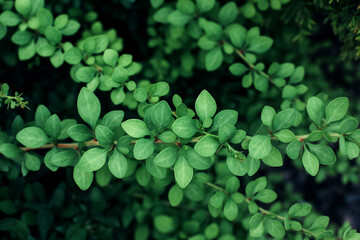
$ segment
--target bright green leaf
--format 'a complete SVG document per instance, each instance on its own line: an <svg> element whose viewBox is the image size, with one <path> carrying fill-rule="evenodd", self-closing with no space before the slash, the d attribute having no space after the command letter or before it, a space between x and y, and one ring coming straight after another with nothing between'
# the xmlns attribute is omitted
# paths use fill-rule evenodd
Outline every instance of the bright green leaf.
<svg viewBox="0 0 360 240"><path fill-rule="evenodd" d="M86 151L81 157L79 161L76 166L79 168L84 171L96 171L100 169L105 163L106 162L107 154L108 153L106 149L98 148L93 148L91 149Z"/></svg>

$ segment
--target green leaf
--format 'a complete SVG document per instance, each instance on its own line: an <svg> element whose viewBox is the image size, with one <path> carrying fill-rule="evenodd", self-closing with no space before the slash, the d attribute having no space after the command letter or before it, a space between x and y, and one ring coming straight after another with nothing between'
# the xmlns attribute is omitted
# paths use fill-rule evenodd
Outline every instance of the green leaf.
<svg viewBox="0 0 360 240"><path fill-rule="evenodd" d="M277 220L269 218L267 218L265 224L266 222L266 229L268 230L269 234L275 238L284 239L285 234L285 230L283 224Z"/></svg>
<svg viewBox="0 0 360 240"><path fill-rule="evenodd" d="M93 67L80 67L76 72L75 74L76 78L79 82L83 82L87 83L91 81L95 76L97 74L97 70Z"/></svg>
<svg viewBox="0 0 360 240"><path fill-rule="evenodd" d="M44 38L42 38L40 37L37 42L36 45L36 51L39 56L46 57L51 57L54 53L56 49L56 47L49 43L49 41Z"/></svg>
<svg viewBox="0 0 360 240"><path fill-rule="evenodd" d="M268 134L267 136L263 135L255 135L257 136L252 137L250 141L249 148L249 152L251 157L255 159L261 159L265 157L270 153L272 148L270 136Z"/></svg>
<svg viewBox="0 0 360 240"><path fill-rule="evenodd" d="M189 149L187 152L188 157L188 161L189 165L195 169L200 170L204 170L210 168L213 163L209 157L204 157L197 153L194 149L190 148Z"/></svg>
<svg viewBox="0 0 360 240"><path fill-rule="evenodd" d="M96 171L100 169L105 163L106 162L107 154L108 153L106 149L98 148L92 148L84 153L81 157L79 161L76 166L81 169L85 171Z"/></svg>
<svg viewBox="0 0 360 240"><path fill-rule="evenodd" d="M333 122L340 120L346 115L349 105L349 101L347 97L340 97L331 101L326 107L326 112L325 110L326 116L326 122L325 124Z"/></svg>
<svg viewBox="0 0 360 240"><path fill-rule="evenodd" d="M44 8L41 8L37 13L37 17L39 21L40 25L41 26L46 27L52 25L53 21L53 17L52 13L48 10Z"/></svg>
<svg viewBox="0 0 360 240"><path fill-rule="evenodd" d="M291 76L289 82L291 84L295 84L300 83L303 79L305 74L305 70L304 67L300 66L298 67L296 67L294 72Z"/></svg>
<svg viewBox="0 0 360 240"><path fill-rule="evenodd" d="M207 118L211 118L215 115L217 107L216 103L214 99L207 90L203 90L199 95L196 100L195 105L195 109L197 114L202 121L203 121Z"/></svg>
<svg viewBox="0 0 360 240"><path fill-rule="evenodd" d="M347 155L349 159L353 159L358 157L360 152L359 146L356 144L352 142L348 142L350 141L346 142Z"/></svg>
<svg viewBox="0 0 360 240"><path fill-rule="evenodd" d="M86 190L89 188L93 180L94 174L93 176L93 172L84 170L80 167L76 165L74 168L73 173L73 177L75 182L81 190L85 191Z"/></svg>
<svg viewBox="0 0 360 240"><path fill-rule="evenodd" d="M253 3L252 2L248 2L242 6L241 11L244 16L244 17L249 19L254 17L256 13L257 12L255 7Z"/></svg>
<svg viewBox="0 0 360 240"><path fill-rule="evenodd" d="M153 17L156 22L165 23L163 24L168 23L168 17L171 12L173 12L173 9L170 7L166 7L168 6L164 7L163 7L157 10L153 16Z"/></svg>
<svg viewBox="0 0 360 240"><path fill-rule="evenodd" d="M32 171L36 171L40 170L41 164L40 158L36 155L28 153L26 153L25 156L25 166L28 170Z"/></svg>
<svg viewBox="0 0 360 240"><path fill-rule="evenodd" d="M22 46L28 44L33 40L34 36L31 32L24 30L26 31L19 31L21 30L17 31L12 35L11 40L14 44Z"/></svg>
<svg viewBox="0 0 360 240"><path fill-rule="evenodd" d="M259 159L255 159L253 158L249 155L248 155L246 160L245 162L245 166L247 170L247 174L250 176L252 176L259 170L260 166L260 161Z"/></svg>
<svg viewBox="0 0 360 240"><path fill-rule="evenodd" d="M172 129L175 134L182 138L191 138L197 131L198 133L198 128L197 128L193 119L187 116L183 116L185 117L181 117L174 121L173 126L172 124Z"/></svg>
<svg viewBox="0 0 360 240"><path fill-rule="evenodd" d="M294 160L298 158L300 154L300 152L302 148L303 144L302 142L298 140L294 140L287 146L286 151L287 155L292 159Z"/></svg>
<svg viewBox="0 0 360 240"><path fill-rule="evenodd" d="M205 57L205 67L207 71L214 71L220 67L223 61L223 56L220 45L219 47L217 47L208 52Z"/></svg>
<svg viewBox="0 0 360 240"><path fill-rule="evenodd" d="M170 233L174 231L176 227L175 224L174 219L169 216L165 215L157 215L154 219L154 223L155 229L162 233L166 234Z"/></svg>
<svg viewBox="0 0 360 240"><path fill-rule="evenodd" d="M225 124L222 125L219 130L219 141L221 144L227 141L235 134L236 130L236 129L233 125L225 123Z"/></svg>
<svg viewBox="0 0 360 240"><path fill-rule="evenodd" d="M67 14L62 14L58 16L55 19L54 24L55 28L60 29L62 29L66 27L69 21L69 18Z"/></svg>
<svg viewBox="0 0 360 240"><path fill-rule="evenodd" d="M293 108L288 108L290 109L286 109L276 114L273 120L273 130L274 132L278 131L282 129L290 128L295 123L296 119L296 110Z"/></svg>
<svg viewBox="0 0 360 240"><path fill-rule="evenodd" d="M176 10L174 11L168 15L168 22L173 25L176 26L183 26L189 22L192 17L193 16L180 12L182 11Z"/></svg>
<svg viewBox="0 0 360 240"><path fill-rule="evenodd" d="M182 1L178 1L176 5L176 8L182 12L188 14L194 14L195 12L195 4L190 0L184 0Z"/></svg>
<svg viewBox="0 0 360 240"><path fill-rule="evenodd" d="M224 215L226 219L230 221L234 221L238 215L238 208L236 203L230 198L226 201L224 208Z"/></svg>
<svg viewBox="0 0 360 240"><path fill-rule="evenodd" d="M155 157L154 162L157 166L161 167L166 168L172 167L175 163L177 158L178 148L170 147L168 147L163 150Z"/></svg>
<svg viewBox="0 0 360 240"><path fill-rule="evenodd" d="M96 125L95 132L96 140L101 144L99 145L106 146L110 146L114 144L114 141L115 135L112 130L105 126L99 125L97 127Z"/></svg>
<svg viewBox="0 0 360 240"><path fill-rule="evenodd" d="M78 155L79 154L75 151L62 151L57 153L50 159L50 163L58 167L65 167L69 166L77 159Z"/></svg>
<svg viewBox="0 0 360 240"><path fill-rule="evenodd" d="M147 93L146 89L142 88L137 88L136 90L135 88L134 95L135 100L137 100L139 102L145 102L148 98L148 91Z"/></svg>
<svg viewBox="0 0 360 240"><path fill-rule="evenodd" d="M175 142L176 138L176 135L171 131L166 131L164 132L159 135L158 134L158 139L164 142L165 143L171 143Z"/></svg>
<svg viewBox="0 0 360 240"><path fill-rule="evenodd" d="M76 124L76 120L72 119L65 119L61 121L61 132L59 137L58 138L59 140L63 140L69 137L67 133L67 131L68 129Z"/></svg>
<svg viewBox="0 0 360 240"><path fill-rule="evenodd" d="M239 190L240 186L240 182L238 178L234 176L231 176L226 182L225 187L226 191L230 192L231 193L237 192Z"/></svg>
<svg viewBox="0 0 360 240"><path fill-rule="evenodd" d="M212 126L211 127L209 130L209 132L214 132L218 130L222 125L227 123L228 124L235 125L238 119L238 112L234 110L230 110L226 109L221 111L217 114L215 115Z"/></svg>
<svg viewBox="0 0 360 240"><path fill-rule="evenodd" d="M130 136L134 138L141 138L147 135L149 135L149 131L145 123L145 122L142 121L137 119L130 119L122 123L121 124L121 125L125 132Z"/></svg>
<svg viewBox="0 0 360 240"><path fill-rule="evenodd" d="M282 94L282 98L285 99L290 99L290 100L295 98L297 95L298 94L297 91L296 87L295 87L291 85L286 85L283 89Z"/></svg>
<svg viewBox="0 0 360 240"><path fill-rule="evenodd" d="M272 190L268 189L264 189L256 194L252 199L254 200L258 200L264 203L270 203L276 200L277 196L277 194Z"/></svg>
<svg viewBox="0 0 360 240"><path fill-rule="evenodd" d="M267 78L262 75L260 75L256 73L254 73L254 85L255 89L259 90L261 92L265 92L267 91L269 86L269 82L268 78Z"/></svg>
<svg viewBox="0 0 360 240"><path fill-rule="evenodd" d="M123 67L119 66L118 66L113 69L112 77L113 81L117 82L118 83L123 83L127 81L129 77L129 74L127 69Z"/></svg>
<svg viewBox="0 0 360 240"><path fill-rule="evenodd" d="M201 13L210 11L215 5L215 0L196 0L196 4L199 12Z"/></svg>
<svg viewBox="0 0 360 240"><path fill-rule="evenodd" d="M5 37L7 32L7 28L6 25L4 25L1 21L1 14L0 16L0 40L4 38Z"/></svg>
<svg viewBox="0 0 360 240"><path fill-rule="evenodd" d="M100 170L95 173L95 178L97 183L100 187L104 187L108 185L110 182L112 178L111 172L109 171L108 167L104 165Z"/></svg>
<svg viewBox="0 0 360 240"><path fill-rule="evenodd" d="M185 196L190 200L195 202L199 202L203 200L204 198L204 194L205 190L204 188L204 184L201 183L196 181L192 181L184 190Z"/></svg>
<svg viewBox="0 0 360 240"><path fill-rule="evenodd" d="M64 54L64 60L69 64L74 65L80 63L82 59L82 54L79 49L75 47L70 47L72 48L67 49Z"/></svg>
<svg viewBox="0 0 360 240"><path fill-rule="evenodd" d="M289 216L292 217L303 217L309 215L311 211L312 206L310 205L312 204L304 203L295 203L295 204L291 206L288 212Z"/></svg>
<svg viewBox="0 0 360 240"><path fill-rule="evenodd" d="M62 128L60 119L59 118L56 114L54 114L50 117L49 117L45 123L45 130L46 134L53 138L55 140L57 140L61 133Z"/></svg>
<svg viewBox="0 0 360 240"><path fill-rule="evenodd" d="M281 78L285 78L290 77L293 73L295 69L295 68L294 64L290 63L285 63L281 64L275 74L275 76Z"/></svg>
<svg viewBox="0 0 360 240"><path fill-rule="evenodd" d="M275 137L279 139L278 140L284 143L288 143L291 142L296 139L296 138L295 134L291 131L287 129L282 129L284 130L281 130L274 134Z"/></svg>
<svg viewBox="0 0 360 240"><path fill-rule="evenodd" d="M113 49L107 49L104 51L103 58L104 62L109 65L113 67L115 67L115 66L117 63L119 56L117 51Z"/></svg>
<svg viewBox="0 0 360 240"><path fill-rule="evenodd" d="M246 30L242 25L238 24L232 24L228 26L227 26L225 30L225 32L229 37L231 42L234 46L238 48L242 48L245 42L246 38ZM234 65L237 63L233 64Z"/></svg>
<svg viewBox="0 0 360 240"><path fill-rule="evenodd" d="M205 230L205 235L207 239L216 239L218 237L220 230L219 226L215 223L211 223L213 224L208 225Z"/></svg>
<svg viewBox="0 0 360 240"><path fill-rule="evenodd" d="M320 216L316 218L315 221L314 221L309 229L313 230L320 229L326 229L328 227L330 219L328 218L330 217L324 216Z"/></svg>
<svg viewBox="0 0 360 240"><path fill-rule="evenodd" d="M21 116L17 115L14 119L12 123L11 130L12 128L12 133L16 135L20 130L24 128L24 122Z"/></svg>
<svg viewBox="0 0 360 240"><path fill-rule="evenodd" d="M1 22L6 26L13 27L19 24L21 20L20 16L17 14L11 11L4 11L0 16L0 22Z"/></svg>
<svg viewBox="0 0 360 240"><path fill-rule="evenodd" d="M340 122L334 123L330 126L330 128L336 125L338 125L338 127L335 131L341 134L345 134L353 132L359 125L359 123L357 119L353 117L347 116L345 116Z"/></svg>
<svg viewBox="0 0 360 240"><path fill-rule="evenodd" d="M18 56L20 61L21 60L23 61L31 59L35 54L36 52L35 42L33 39L30 43L24 46L19 47L18 52Z"/></svg>
<svg viewBox="0 0 360 240"><path fill-rule="evenodd" d="M334 152L331 147L326 145L320 144L314 144L308 143L306 144L311 152L315 154L321 164L326 165L330 165L334 164L336 160L336 156Z"/></svg>
<svg viewBox="0 0 360 240"><path fill-rule="evenodd" d="M68 23L65 28L61 29L61 31L64 36L71 36L75 34L79 29L80 27L80 23L74 20L70 19L68 22Z"/></svg>
<svg viewBox="0 0 360 240"><path fill-rule="evenodd" d="M271 38L264 36L259 36L252 39L247 50L256 54L259 54L264 53L270 49L273 43L273 41Z"/></svg>
<svg viewBox="0 0 360 240"><path fill-rule="evenodd" d="M262 123L270 128L272 127L272 123L274 118L276 114L275 110L272 107L268 106L264 106L263 110L262 108L261 119Z"/></svg>
<svg viewBox="0 0 360 240"><path fill-rule="evenodd" d="M193 169L188 163L187 159L181 154L180 154L175 164L174 169L175 179L178 185L183 189L190 183L193 177Z"/></svg>
<svg viewBox="0 0 360 240"><path fill-rule="evenodd" d="M229 66L229 71L235 76L240 76L247 72L250 69L248 68L244 65L240 63L235 63Z"/></svg>
<svg viewBox="0 0 360 240"><path fill-rule="evenodd" d="M316 97L310 97L307 102L307 106L306 104L308 114L311 120L319 127L323 126L322 125L322 120L325 114L325 106L322 100Z"/></svg>
<svg viewBox="0 0 360 240"><path fill-rule="evenodd" d="M15 8L17 12L24 16L26 16L30 13L32 2L31 0L15 0Z"/></svg>
<svg viewBox="0 0 360 240"><path fill-rule="evenodd" d="M360 129L356 129L350 136L351 138L360 143Z"/></svg>
<svg viewBox="0 0 360 240"><path fill-rule="evenodd" d="M42 146L49 142L49 139L43 130L37 127L28 127L23 129L16 135L16 139L22 144L27 147L32 148L37 148Z"/></svg>
<svg viewBox="0 0 360 240"><path fill-rule="evenodd" d="M204 157L209 157L214 155L220 145L219 141L215 138L211 136L204 136L197 142L194 148L196 152L200 155Z"/></svg>
<svg viewBox="0 0 360 240"><path fill-rule="evenodd" d="M82 142L87 140L91 138L93 138L93 136L90 131L85 125L81 124L78 124L71 126L67 131L68 136L74 140L78 142Z"/></svg>
<svg viewBox="0 0 360 240"><path fill-rule="evenodd" d="M151 179L151 175L147 172L145 165L143 165L136 171L135 175L136 179L139 184L139 185L143 186L147 186L149 183Z"/></svg>
<svg viewBox="0 0 360 240"><path fill-rule="evenodd" d="M64 60L64 54L60 51L62 50L60 50L56 51L50 58L50 61L52 64L54 68L58 68L59 67L63 64Z"/></svg>
<svg viewBox="0 0 360 240"><path fill-rule="evenodd" d="M115 149L109 159L108 166L109 169L112 174L117 178L121 178L125 177L126 172L128 167L127 159L117 150Z"/></svg>
<svg viewBox="0 0 360 240"><path fill-rule="evenodd" d="M58 170L58 167L54 166L50 161L53 156L59 152L59 150L57 148L53 148L45 154L44 161L45 166L52 171L55 172Z"/></svg>
<svg viewBox="0 0 360 240"><path fill-rule="evenodd" d="M18 157L22 154L23 154L23 150L22 152L19 147L13 144L9 143L4 143L0 145L0 153L4 155L6 157L12 159L14 159Z"/></svg>
<svg viewBox="0 0 360 240"><path fill-rule="evenodd" d="M164 0L150 0L151 6L156 9L157 8L161 6L164 2Z"/></svg>
<svg viewBox="0 0 360 240"><path fill-rule="evenodd" d="M237 176L243 176L247 173L247 169L245 163L246 159L245 155L241 154L240 156L241 158L239 159L232 156L228 155L226 161L228 167L231 173L232 173Z"/></svg>
<svg viewBox="0 0 360 240"><path fill-rule="evenodd" d="M120 110L115 110L107 113L103 118L101 122L101 124L109 128L109 129L113 131L122 125L121 124L121 123L124 117L124 111Z"/></svg>
<svg viewBox="0 0 360 240"><path fill-rule="evenodd" d="M205 35L199 39L197 44L198 44L199 47L204 50L210 50L214 48L216 46L217 42L208 38L209 37Z"/></svg>
<svg viewBox="0 0 360 240"><path fill-rule="evenodd" d="M183 198L184 194L182 189L177 185L173 185L170 189L168 195L169 202L171 206L175 207L179 205L181 202Z"/></svg>
<svg viewBox="0 0 360 240"><path fill-rule="evenodd" d="M249 222L250 230L250 236L253 237L257 238L262 236L264 232L264 223L263 225L264 215L261 213L255 213L251 218Z"/></svg>
<svg viewBox="0 0 360 240"><path fill-rule="evenodd" d="M48 41L54 44L58 44L60 43L62 39L62 35L60 31L56 28L51 26L48 26L45 31L45 36Z"/></svg>
<svg viewBox="0 0 360 240"><path fill-rule="evenodd" d="M164 101L161 101L154 106L151 113L151 120L154 125L159 132L162 130L171 123L172 119L172 112L170 107L167 102L163 100Z"/></svg>
<svg viewBox="0 0 360 240"><path fill-rule="evenodd" d="M123 87L119 87L121 88L115 89L111 92L110 97L112 101L115 105L118 105L122 103L125 99L125 95Z"/></svg>
<svg viewBox="0 0 360 240"><path fill-rule="evenodd" d="M265 189L267 184L267 180L266 177L261 177L249 183L246 187L246 194L250 196L252 196L257 193Z"/></svg>
<svg viewBox="0 0 360 240"><path fill-rule="evenodd" d="M222 208L223 206L224 201L226 197L225 193L221 191L219 191L215 193L210 199L209 204L211 204L213 207L218 208Z"/></svg>
<svg viewBox="0 0 360 240"><path fill-rule="evenodd" d="M165 168L159 167L154 164L154 157L153 155L146 159L146 168L149 173L156 178L160 179L164 179L166 177L167 173L167 169Z"/></svg>
<svg viewBox="0 0 360 240"><path fill-rule="evenodd" d="M158 97L164 96L168 94L170 90L169 85L167 82L159 82L154 85L155 87L155 88L152 93L151 95L154 96L160 96Z"/></svg>
<svg viewBox="0 0 360 240"><path fill-rule="evenodd" d="M225 26L235 21L238 12L238 8L235 2L229 2L222 6L219 12L219 23Z"/></svg>
<svg viewBox="0 0 360 240"><path fill-rule="evenodd" d="M88 89L84 87L83 87L80 92L78 96L77 103L78 112L81 118L93 128L95 128L96 125L100 115L101 109L100 101L99 100L93 92L92 92Z"/></svg>
<svg viewBox="0 0 360 240"><path fill-rule="evenodd" d="M43 105L39 105L36 110L35 115L35 124L40 128L44 128L46 122L51 115L50 111Z"/></svg>
<svg viewBox="0 0 360 240"><path fill-rule="evenodd" d="M200 18L199 22L199 26L203 28L205 32L207 37L218 42L220 39L222 35L223 31L221 25L220 25L217 23L212 21L208 21L203 18ZM228 46L231 47L231 45Z"/></svg>
<svg viewBox="0 0 360 240"><path fill-rule="evenodd" d="M134 155L135 159L140 160L146 159L147 158L151 156L154 151L154 144L153 140L149 139L140 139L136 141L134 148Z"/></svg>
<svg viewBox="0 0 360 240"><path fill-rule="evenodd" d="M85 40L83 44L84 44L84 50L89 54L96 54L104 52L104 51L107 47L109 43L109 40L107 36L103 34L101 35L93 36L89 37L86 39ZM88 44L92 45L91 46L90 48Z"/></svg>
<svg viewBox="0 0 360 240"><path fill-rule="evenodd" d="M272 146L272 148L270 152L267 156L262 159L265 164L272 167L279 167L283 165L283 161L282 156L280 152L276 147Z"/></svg>
<svg viewBox="0 0 360 240"><path fill-rule="evenodd" d="M310 175L315 176L317 173L319 169L319 161L317 157L313 154L312 154L305 146L304 151L302 158L302 162L305 169Z"/></svg>

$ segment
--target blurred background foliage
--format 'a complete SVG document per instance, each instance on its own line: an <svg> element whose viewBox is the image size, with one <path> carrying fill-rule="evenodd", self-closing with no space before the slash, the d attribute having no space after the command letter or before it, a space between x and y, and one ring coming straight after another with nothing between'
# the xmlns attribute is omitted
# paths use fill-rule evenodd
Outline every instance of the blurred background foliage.
<svg viewBox="0 0 360 240"><path fill-rule="evenodd" d="M202 54L195 41L180 31L154 21L154 14L157 10L152 8L149 1L123 0L102 1L90 0L48 0L47 7L55 14L66 13L81 23L81 30L69 40L74 41L87 32L102 29L114 29L123 40L122 53L128 53L143 65L143 71L132 80L168 81L171 85L171 94L179 94L187 105L192 107L194 99L203 88L207 89L218 102L219 109L229 108L239 112L239 118L243 128L250 132L258 126L260 111L265 104L279 108L282 102L281 91L272 86L265 92L243 88L239 77L231 75L226 64L214 72L207 72L197 56ZM18 173L0 174L0 200L10 198L16 199L15 204L0 201L0 218L7 216L24 220L7 223L17 225L17 231L6 237L17 239L26 239L28 232L43 239L56 239L56 233L68 239L80 239L87 235L94 239L129 239L132 232L144 233L151 230L144 223L151 220L152 216L165 207L170 213L178 214L179 224L184 220L183 229L189 228L189 217L206 222L207 209L193 209L192 201L185 201L180 207L187 211L172 211L163 195L155 189L145 189L125 181L117 181L104 188L96 186L85 192L80 192L73 182L70 169L62 169L52 174L45 168L38 172L30 174L25 178L17 178ZM274 61L291 62L306 69L305 82L309 88L304 98L323 92L329 97L348 96L351 100L351 114L360 119L360 71L358 59L360 52L360 5L357 1L299 0L249 0L239 2L242 24L248 28L259 26L262 34L274 38L274 44L270 51L260 57L267 66ZM360 229L359 159L348 161L339 156L335 165L322 169L315 179L298 170L296 164L287 162L281 170L262 168L259 175L268 175L271 186L281 190L278 197L286 206L295 201L311 201L317 210L339 225L348 219L354 228ZM0 126L7 131L16 115L21 115L25 121L32 121L36 107L40 104L45 104L51 112L56 113L63 118L76 118L76 98L81 85L73 82L69 74L70 68L67 64L55 70L48 60L40 57L24 62L18 60L16 46L10 42L9 35L0 42L0 80L10 85L10 91L20 91L29 103L30 111L21 109L7 110L4 106L0 110ZM111 103L108 92L96 92L102 101L103 113L118 108ZM230 225L228 221L218 220L222 231L242 233L241 225ZM9 1L0 0L0 4L5 10ZM135 113L127 110L127 117ZM217 1L222 4L228 1Z"/></svg>

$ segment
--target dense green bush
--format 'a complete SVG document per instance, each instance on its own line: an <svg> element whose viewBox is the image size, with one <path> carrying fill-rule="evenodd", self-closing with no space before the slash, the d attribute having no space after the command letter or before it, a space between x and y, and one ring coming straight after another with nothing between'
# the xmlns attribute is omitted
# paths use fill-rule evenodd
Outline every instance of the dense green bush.
<svg viewBox="0 0 360 240"><path fill-rule="evenodd" d="M250 0L246 2L205 0L152 1L114 0L105 4L98 1L67 1L19 0L14 1L0 0L1 78L0 100L1 108L0 155L0 234L7 239L222 239L333 239L358 240L360 236L347 222L340 226L316 210L294 186L297 174L319 184L334 176L344 184L359 184L360 131L358 119L360 110L356 94L359 89L354 83L360 74L353 59L357 53L355 41L359 21L356 4L316 1L299 8L305 0ZM322 22L330 21L334 32L343 43L339 44L333 35L322 36L324 31L330 31ZM314 13L319 7L323 10L321 18L313 20ZM25 93L11 95L13 89Z"/></svg>

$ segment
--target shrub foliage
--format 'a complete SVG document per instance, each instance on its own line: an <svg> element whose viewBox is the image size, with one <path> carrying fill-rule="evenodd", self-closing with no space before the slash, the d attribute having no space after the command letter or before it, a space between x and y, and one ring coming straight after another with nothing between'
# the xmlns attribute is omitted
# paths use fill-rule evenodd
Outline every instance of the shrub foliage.
<svg viewBox="0 0 360 240"><path fill-rule="evenodd" d="M145 27L147 39L142 39L142 44L149 49L146 59L137 60L131 53L122 53L124 40L116 35L121 28L105 30L93 8L85 3L89 13L81 15L65 1L46 5L43 0L18 0L14 1L1 1L0 30L5 64L12 66L20 59L35 68L39 63L48 61L56 71L69 72L72 79L81 89L71 105L76 105L77 115L53 113L43 104L32 109L34 121L25 122L19 114L14 118L10 127L0 132L0 168L1 172L0 209L3 217L0 221L0 232L13 239L186 239L196 240L215 239L338 239L351 240L360 239L360 235L347 224L340 227L329 225L330 219L316 212L311 205L288 189L276 189L277 181L270 169L282 167L286 161L320 182L332 174L344 174L337 165L350 169L349 160L359 158L360 134L358 119L349 114L349 99L323 90L331 89L328 82L314 83L306 78L304 66L295 64L278 54L281 50L272 37L259 31L270 32L263 23L286 8L287 0L259 0L246 2L205 0L182 0L176 1L152 0L146 4L148 13ZM11 108L28 108L29 103L18 92L11 96L8 84L2 83L0 95L1 103ZM58 186L32 179L38 174L47 176L65 171ZM132 1L123 1L121 7L131 9ZM187 85L185 91L176 93L183 84ZM203 78L206 82L196 83L196 78ZM234 91L238 91L233 101Z"/></svg>

